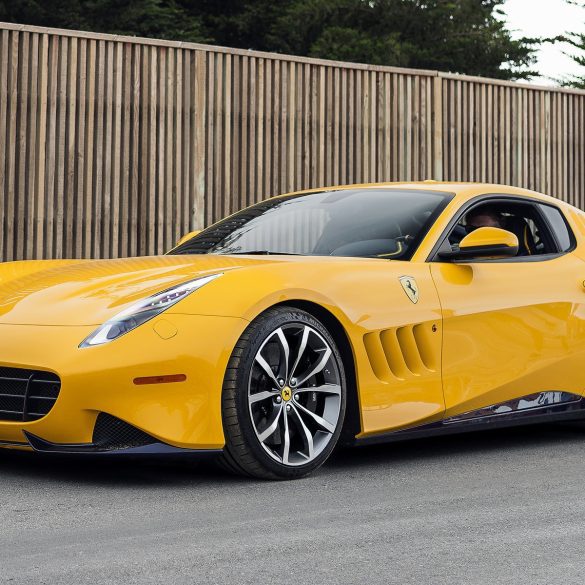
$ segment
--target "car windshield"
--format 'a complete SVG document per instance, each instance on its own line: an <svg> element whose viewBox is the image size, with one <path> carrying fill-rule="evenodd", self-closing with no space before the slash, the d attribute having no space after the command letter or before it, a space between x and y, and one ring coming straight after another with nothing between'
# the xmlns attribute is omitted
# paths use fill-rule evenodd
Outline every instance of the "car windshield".
<svg viewBox="0 0 585 585"><path fill-rule="evenodd" d="M374 188L362 188L325 191L274 198L248 208L211 226L170 252L172 254L273 254L359 257L406 260L410 259L426 233L453 195L448 193L433 191Z"/></svg>

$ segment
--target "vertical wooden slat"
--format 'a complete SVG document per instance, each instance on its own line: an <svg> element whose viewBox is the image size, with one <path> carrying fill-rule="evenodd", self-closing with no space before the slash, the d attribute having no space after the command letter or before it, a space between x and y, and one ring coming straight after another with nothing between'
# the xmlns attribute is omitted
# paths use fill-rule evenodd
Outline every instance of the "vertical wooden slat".
<svg viewBox="0 0 585 585"><path fill-rule="evenodd" d="M18 127L17 141L11 145L16 151L17 159L15 173L16 182L15 189L15 211L19 228L16 232L14 253L18 257L24 257L25 221L27 214L27 204L29 197L27 189L27 146L29 142L27 135L28 129L29 67L29 49L30 37L29 33L23 32L18 56L19 62L17 88L17 109L16 113Z"/></svg>
<svg viewBox="0 0 585 585"><path fill-rule="evenodd" d="M75 180L74 220L75 244L72 254L77 258L83 257L84 245L85 199L84 194L84 185L86 156L85 145L86 123L87 91L88 82L87 75L87 51L88 43L87 39L79 39L79 50L76 95L77 105L74 155L76 163Z"/></svg>
<svg viewBox="0 0 585 585"><path fill-rule="evenodd" d="M66 74L67 78L65 99L63 105L65 112L65 145L66 149L63 163L64 179L64 218L63 223L65 240L63 248L64 257L74 257L74 249L79 246L74 229L77 167L76 152L76 142L78 130L76 123L78 102L77 91L78 63L78 42L77 38L72 38L69 46L68 65ZM117 225L117 218L112 218L112 225Z"/></svg>
<svg viewBox="0 0 585 585"><path fill-rule="evenodd" d="M585 208L585 164L583 160L585 149L585 98L581 94L577 99L579 111L580 124L577 127L579 131L579 140L577 144L577 155L579 162L579 187L577 193L576 201L572 202L582 209Z"/></svg>
<svg viewBox="0 0 585 585"><path fill-rule="evenodd" d="M0 34L0 162L0 203L2 211L7 209L6 190L6 163L7 124L8 80L9 75L8 66L8 47L10 32L4 29ZM0 233L0 260L7 258L11 258L6 251L6 239L9 233L9 223L10 219L7 213L3 213L0 217L0 228L2 233Z"/></svg>
<svg viewBox="0 0 585 585"><path fill-rule="evenodd" d="M8 49L8 75L7 85L8 89L7 102L7 130L6 137L7 147L5 153L5 186L6 190L5 221L5 254L9 257L17 257L15 246L15 239L19 230L10 227L12 222L10 218L14 218L17 208L16 204L17 196L17 146L18 92L19 51L20 43L20 33L12 31Z"/></svg>
<svg viewBox="0 0 585 585"><path fill-rule="evenodd" d="M348 137L347 152L347 164L346 181L352 183L356 181L355 172L355 157L356 131L357 122L355 118L355 106L356 88L355 84L357 71L348 71L348 112L347 116L348 122L347 133Z"/></svg>
<svg viewBox="0 0 585 585"><path fill-rule="evenodd" d="M175 239L177 240L191 230L190 192L192 183L191 146L191 106L193 97L191 91L191 58L192 56L190 51L181 51L181 61L183 73L183 90L182 95L177 94L177 107L181 106L182 116L177 115L177 123L182 125L181 132L181 146L177 148L181 161L177 169L177 179L180 183L181 195L178 199L177 205L181 210L181 214L180 233L176 234Z"/></svg>
<svg viewBox="0 0 585 585"><path fill-rule="evenodd" d="M231 176L231 119L232 101L231 97L232 87L232 56L228 54L225 55L224 90L224 97L222 105L222 110L223 126L222 130L223 136L223 151L222 156L223 172L222 191L218 194L222 201L220 216L215 216L215 220L230 214L237 209L232 209Z"/></svg>
<svg viewBox="0 0 585 585"><path fill-rule="evenodd" d="M364 181L364 170L362 157L364 128L363 119L363 111L367 101L367 83L364 91L362 82L363 76L363 71L356 71L355 80L355 93L354 98L355 102L354 106L355 126L354 159L355 170L354 181L360 183Z"/></svg>
<svg viewBox="0 0 585 585"><path fill-rule="evenodd" d="M166 180L168 175L168 142L167 127L168 123L167 108L167 71L170 48L166 48L159 56L159 63L158 74L156 78L156 90L158 102L156 123L155 128L156 133L155 137L156 145L155 149L156 169L155 197L153 197L154 207L153 211L154 217L155 235L148 253L158 254L162 252L162 245L165 235L165 226L167 222L165 215L165 203L168 196Z"/></svg>
<svg viewBox="0 0 585 585"><path fill-rule="evenodd" d="M132 65L131 69L132 81L131 90L132 94L131 109L131 146L130 144L131 160L127 162L131 167L130 174L128 220L129 232L129 255L138 255L138 241L139 235L138 231L140 210L139 201L141 173L141 159L140 154L142 145L141 138L141 102L144 92L144 82L141 70L141 66L143 55L142 47L138 45L133 47L132 54Z"/></svg>
<svg viewBox="0 0 585 585"><path fill-rule="evenodd" d="M384 138L383 161L383 181L391 181L392 177L392 167L391 163L393 154L392 149L392 102L391 98L392 94L391 89L391 73L384 73L384 97L383 101L384 121ZM343 159L341 164L343 165Z"/></svg>
<svg viewBox="0 0 585 585"><path fill-rule="evenodd" d="M296 102L294 115L295 125L294 129L295 133L294 139L295 147L295 159L294 161L295 167L293 191L302 189L303 181L303 157L305 154L304 144L305 145L302 122L306 116L304 113L304 94L305 88L303 64L298 64L295 69L296 73L295 94L295 98Z"/></svg>
<svg viewBox="0 0 585 585"><path fill-rule="evenodd" d="M39 101L39 45L40 35L32 33L30 47L30 105L27 122L29 130L28 138L25 182L27 191L26 204L25 248L22 257L27 258L34 258L35 232L35 214L37 206L37 186L36 182L37 170L37 138L38 130L37 126L39 118L38 111Z"/></svg>
<svg viewBox="0 0 585 585"><path fill-rule="evenodd" d="M318 156L317 175L313 182L313 186L325 186L325 142L326 138L325 133L325 95L326 91L325 87L326 79L326 66L319 66L318 70L318 144L319 152Z"/></svg>
<svg viewBox="0 0 585 585"><path fill-rule="evenodd" d="M262 167L258 169L258 177L261 190L257 195L263 199L271 194L272 164L272 156L273 148L272 143L274 135L273 120L274 109L273 94L274 89L273 82L273 67L275 63L267 59L264 62L264 147L258 154Z"/></svg>
<svg viewBox="0 0 585 585"><path fill-rule="evenodd" d="M282 130L280 151L279 155L280 159L281 170L280 193L293 191L294 187L295 147L294 121L295 113L295 90L294 86L295 76L295 64L287 62L284 66L281 79L283 98L283 104L287 104L282 108L281 117L281 126Z"/></svg>
<svg viewBox="0 0 585 585"><path fill-rule="evenodd" d="M94 189L94 152L96 85L95 64L97 45L96 40L89 40L88 45L86 71L87 81L87 102L85 120L84 161L83 188L84 209L85 213L83 231L83 245L82 256L85 257L91 256L94 250L93 244L92 221L93 214L95 209L93 205Z"/></svg>
<svg viewBox="0 0 585 585"><path fill-rule="evenodd" d="M69 62L69 46L72 39L61 37L59 45L60 61L58 65L58 74L57 135L55 186L56 213L55 218L55 234L54 249L56 258L63 258L65 254L64 236L67 232L65 223L66 207L65 181L66 175L66 149L67 93L67 82Z"/></svg>
<svg viewBox="0 0 585 585"><path fill-rule="evenodd" d="M123 100L122 96L123 50L121 43L115 43L112 48L113 52L112 65L112 73L113 81L111 110L112 108L112 137L111 158L110 205L110 218L111 257L120 257L120 221L121 215L120 211L121 189L120 181L122 152L122 114Z"/></svg>
<svg viewBox="0 0 585 585"><path fill-rule="evenodd" d="M248 102L249 132L248 144L252 146L256 145L255 150L251 150L248 157L248 188L249 190L248 203L254 203L259 200L264 187L262 165L264 158L264 59L256 59L252 58L250 62L250 96Z"/></svg>
<svg viewBox="0 0 585 585"><path fill-rule="evenodd" d="M95 130L94 157L95 173L92 187L93 191L92 242L93 242L92 253L94 257L101 257L103 248L102 249L103 238L102 234L103 208L103 175L104 143L104 100L96 96L105 96L105 77L106 73L105 54L105 41L98 41L97 48L96 86L95 87L96 95L95 118L94 126Z"/></svg>
<svg viewBox="0 0 585 585"><path fill-rule="evenodd" d="M173 212L173 205L175 194L173 181L175 160L174 151L176 137L174 133L174 117L176 80L175 59L176 49L169 49L167 56L167 65L165 78L161 82L166 85L166 106L164 110L165 122L164 165L164 191L161 198L159 212L162 216L162 232L157 243L156 253L161 254L173 246L174 226L177 217Z"/></svg>
<svg viewBox="0 0 585 585"><path fill-rule="evenodd" d="M158 153L157 128L160 133L160 128L157 123L157 112L160 108L158 93L160 82L159 78L160 72L159 67L163 58L152 46L149 51L149 62L147 66L149 73L147 122L148 168L148 181L145 199L146 209L146 220L142 227L146 235L145 244L140 252L153 254L156 246L156 231L157 181L157 157Z"/></svg>
<svg viewBox="0 0 585 585"><path fill-rule="evenodd" d="M273 61L271 68L272 76L270 85L271 95L271 99L267 101L267 108L270 102L270 112L271 126L270 137L271 143L270 150L267 149L265 153L265 168L269 169L269 177L267 178L265 196L271 196L279 193L279 163L280 141L281 90L280 84L281 72L281 61Z"/></svg>
<svg viewBox="0 0 585 585"><path fill-rule="evenodd" d="M149 143L150 97L150 47L142 47L141 52L141 64L140 123L140 168L138 185L137 214L139 218L137 240L137 248L140 253L144 254L146 249L147 241L148 204L150 176Z"/></svg>
<svg viewBox="0 0 585 585"><path fill-rule="evenodd" d="M46 157L46 180L45 187L46 191L45 208L45 228L44 233L45 243L43 255L50 258L54 256L53 236L54 232L54 223L53 223L55 207L54 201L55 191L55 153L57 141L56 133L57 115L57 87L58 65L58 46L59 38L52 35L48 37L49 41L49 53L48 78L49 87L48 100L48 104L47 139L48 145Z"/></svg>
<svg viewBox="0 0 585 585"><path fill-rule="evenodd" d="M360 130L361 136L360 140L361 164L361 173L360 182L370 182L370 162L371 164L370 149L371 117L372 104L370 73L366 71L362 76L362 97L363 95L361 110L361 125Z"/></svg>
<svg viewBox="0 0 585 585"><path fill-rule="evenodd" d="M229 194L226 194L230 201L230 209L235 211L240 208L240 198L243 193L243 188L240 184L241 172L240 165L242 148L241 147L241 136L243 124L242 107L244 101L241 94L242 56L234 55L232 63L232 88L230 98L232 104L230 117L231 123L232 145L230 155L230 179L231 185Z"/></svg>
<svg viewBox="0 0 585 585"><path fill-rule="evenodd" d="M332 94L331 99L333 103L331 148L332 152L330 157L332 166L331 175L331 183L337 185L341 183L340 174L340 151L341 137L340 133L341 127L341 115L340 108L341 100L340 89L341 85L340 80L340 69L336 67L333 71L333 77L331 87Z"/></svg>
<svg viewBox="0 0 585 585"><path fill-rule="evenodd" d="M311 66L306 63L303 67L303 124L302 128L303 132L303 160L302 181L301 188L308 188L310 184L311 158L311 90Z"/></svg>
<svg viewBox="0 0 585 585"><path fill-rule="evenodd" d="M132 100L137 89L134 85L134 73L132 69L132 46L128 44L121 45L120 84L118 91L120 102L121 127L120 132L120 157L119 212L120 216L119 235L119 255L124 256L132 254L131 249L131 234L133 230L131 215L132 205L130 199L131 171L131 162L134 154L133 149L134 141L131 142L131 133L133 126L132 119L133 113Z"/></svg>
<svg viewBox="0 0 585 585"><path fill-rule="evenodd" d="M206 185L206 131L207 109L206 97L207 61L205 53L197 50L195 54L194 95L194 150L193 154L194 180L193 220L190 226L194 229L200 229L204 227L207 213L205 205Z"/></svg>
<svg viewBox="0 0 585 585"><path fill-rule="evenodd" d="M377 158L376 154L377 148L377 72L370 72L370 106L368 126L369 128L367 155L369 166L368 182L377 182L377 173L376 164Z"/></svg>
<svg viewBox="0 0 585 585"><path fill-rule="evenodd" d="M103 118L104 136L102 164L102 188L103 192L101 212L103 217L101 225L101 234L103 254L108 257L112 256L111 225L112 171L112 159L113 131L112 127L113 119L113 108L112 110L114 80L113 69L113 43L108 41L105 45L105 68L104 83L105 99L103 111Z"/></svg>
<svg viewBox="0 0 585 585"><path fill-rule="evenodd" d="M443 88L444 80L438 76L433 80L433 111L432 115L433 119L433 178L436 181L443 181L443 129L444 125L443 118Z"/></svg>

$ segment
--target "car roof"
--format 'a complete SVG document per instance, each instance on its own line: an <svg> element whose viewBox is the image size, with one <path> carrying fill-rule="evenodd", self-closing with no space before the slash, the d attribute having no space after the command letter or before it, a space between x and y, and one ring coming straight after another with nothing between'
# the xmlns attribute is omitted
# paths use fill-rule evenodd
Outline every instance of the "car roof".
<svg viewBox="0 0 585 585"><path fill-rule="evenodd" d="M455 182L427 180L412 182L387 182L340 185L309 189L281 195L283 197L294 194L302 194L321 193L325 191L376 188L388 188L406 190L421 190L453 193L459 204L478 196L490 194L518 196L541 200L548 203L563 204L560 200L538 192L508 185L492 183L464 182Z"/></svg>

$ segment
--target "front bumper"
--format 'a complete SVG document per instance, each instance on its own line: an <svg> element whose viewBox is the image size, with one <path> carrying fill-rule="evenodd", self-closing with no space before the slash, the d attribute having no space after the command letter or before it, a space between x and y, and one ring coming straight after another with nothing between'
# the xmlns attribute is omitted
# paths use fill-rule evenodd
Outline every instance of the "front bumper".
<svg viewBox="0 0 585 585"><path fill-rule="evenodd" d="M217 450L223 447L224 439L221 416L221 391L225 369L235 343L247 325L246 320L228 317L164 314L112 342L101 346L79 349L79 343L96 327L70 326L40 326L0 324L0 366L44 370L56 373L61 379L60 394L51 411L45 417L30 422L0 421L0 447L31 448L41 451L96 452L93 437L98 417L102 412L115 417L153 438L152 445L133 446L144 452L149 450ZM171 383L140 385L134 383L135 378L167 376L184 373L185 381Z"/></svg>
<svg viewBox="0 0 585 585"><path fill-rule="evenodd" d="M37 452L58 454L125 455L214 455L222 452L221 450L207 449L192 449L176 447L162 442L123 421L105 413L100 413L97 418L91 443L81 444L66 444L49 442L26 431L23 431L28 443L28 447ZM27 446L20 445L20 447L26 448Z"/></svg>

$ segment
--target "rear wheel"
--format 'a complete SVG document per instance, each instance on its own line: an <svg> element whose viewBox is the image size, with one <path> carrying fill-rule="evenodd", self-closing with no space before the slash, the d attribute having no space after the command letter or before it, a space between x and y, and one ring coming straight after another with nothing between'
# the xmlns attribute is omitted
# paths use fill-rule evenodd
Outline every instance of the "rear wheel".
<svg viewBox="0 0 585 585"><path fill-rule="evenodd" d="M222 398L222 412L226 443L223 462L234 471L265 479L291 479L304 476L323 464L335 446L342 428L346 402L346 380L341 357L333 339L325 327L309 313L290 307L283 306L268 310L251 323L234 348L225 375Z"/></svg>

